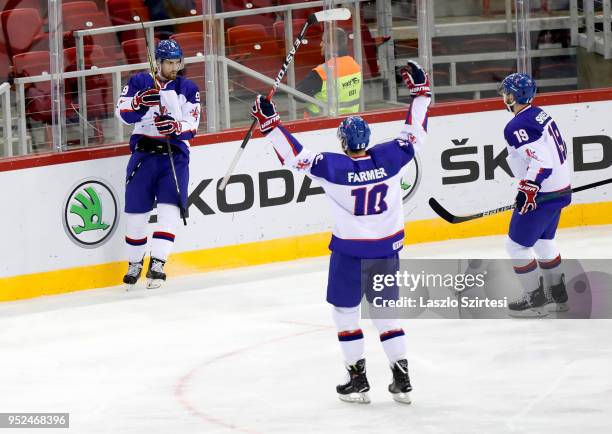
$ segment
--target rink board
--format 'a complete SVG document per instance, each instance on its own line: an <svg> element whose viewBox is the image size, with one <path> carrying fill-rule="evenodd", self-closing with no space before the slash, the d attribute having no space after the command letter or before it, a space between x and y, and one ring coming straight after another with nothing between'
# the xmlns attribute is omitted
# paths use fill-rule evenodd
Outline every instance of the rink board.
<svg viewBox="0 0 612 434"><path fill-rule="evenodd" d="M5 200L2 225L6 229L0 261L0 300L9 300L119 284L125 267L123 216L125 167L128 159L126 146L47 157L33 157L0 163L0 182ZM197 137L191 156L189 226L177 228L175 249L168 266L170 275L213 269L234 267L327 254L331 217L326 199L317 185L306 178L283 169L266 140L260 137L252 139L242 157L233 180L223 194L216 187L239 145L243 130ZM499 102L483 101L478 104L450 105L433 109L429 124L429 140L419 155L419 182L415 178L416 170L413 163L408 168L404 181L409 185L404 206L408 243L413 243L505 233L507 229L509 213L452 226L436 217L427 204L428 197L435 197L456 214L469 213L505 205L514 199L513 179L504 171L501 153L504 149L503 128L512 115L499 109ZM612 105L609 92L592 93L590 102L581 102L571 93L543 98L539 102L557 122L568 146L568 158L574 170L573 185L578 186L612 176L612 134L609 116ZM608 186L575 194L573 204L564 212L562 227L612 223L611 190ZM338 151L334 118L321 121L287 123L303 145L317 151ZM372 143L392 139L401 129L405 111L394 110L366 116L372 127ZM100 202L93 214L71 212L79 192L86 202ZM83 225L83 216L93 216L93 225ZM80 226L86 230L75 236L75 228Z"/></svg>

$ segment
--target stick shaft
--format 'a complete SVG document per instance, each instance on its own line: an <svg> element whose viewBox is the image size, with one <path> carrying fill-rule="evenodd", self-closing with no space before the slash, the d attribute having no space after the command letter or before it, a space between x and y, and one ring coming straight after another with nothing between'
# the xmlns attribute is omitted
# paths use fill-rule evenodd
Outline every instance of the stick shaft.
<svg viewBox="0 0 612 434"><path fill-rule="evenodd" d="M434 212L448 222L453 224L460 223L471 220L504 212L515 208L514 204L493 209L470 215L458 216L451 213L446 209L434 198L430 198L429 203ZM566 195L594 188L604 185L612 183L612 178L610 178L570 189L560 191L542 198L542 200L535 200L538 204L562 197Z"/></svg>
<svg viewBox="0 0 612 434"><path fill-rule="evenodd" d="M182 198L175 167L172 148L169 137L166 135L166 143L170 164L176 190L180 215L185 226L187 225L185 208L182 202ZM147 38L145 36L145 41L148 61L152 78L154 83L154 87L158 90L161 90L157 79L152 57L151 56L150 49ZM161 101L161 94L160 97L159 106L160 116L165 112L164 111ZM146 32L143 21L141 24L146 35Z"/></svg>
<svg viewBox="0 0 612 434"><path fill-rule="evenodd" d="M309 19L304 25L294 42L292 48L288 53L278 74L272 87L267 96L268 101L272 98L284 76L296 53L299 48L311 21ZM219 190L224 190L245 148L252 136L257 122L258 120L254 119L231 163L219 186Z"/></svg>

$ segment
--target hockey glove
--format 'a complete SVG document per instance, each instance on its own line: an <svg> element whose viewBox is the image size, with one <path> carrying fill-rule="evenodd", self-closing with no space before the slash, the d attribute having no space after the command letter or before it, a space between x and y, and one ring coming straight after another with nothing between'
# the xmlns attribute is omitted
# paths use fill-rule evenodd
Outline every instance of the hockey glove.
<svg viewBox="0 0 612 434"><path fill-rule="evenodd" d="M154 118L155 125L161 135L168 135L175 134L177 135L181 133L181 124L171 116L167 115L161 115Z"/></svg>
<svg viewBox="0 0 612 434"><path fill-rule="evenodd" d="M532 181L522 179L519 183L518 189L518 193L516 197L516 208L521 215L537 209L536 197L540 189L540 185Z"/></svg>
<svg viewBox="0 0 612 434"><path fill-rule="evenodd" d="M431 93L429 77L425 70L417 63L412 61L408 61L408 65L400 71L404 82L408 88L412 97L423 96L431 96Z"/></svg>
<svg viewBox="0 0 612 434"><path fill-rule="evenodd" d="M263 95L258 95L251 110L252 116L258 120L260 129L263 134L266 134L273 130L280 122L280 117L276 111L274 103L267 100Z"/></svg>
<svg viewBox="0 0 612 434"><path fill-rule="evenodd" d="M159 106L160 102L160 97L159 90L152 88L147 89L138 91L134 96L131 103L132 109L135 111L139 111L145 108L151 107L155 107Z"/></svg>

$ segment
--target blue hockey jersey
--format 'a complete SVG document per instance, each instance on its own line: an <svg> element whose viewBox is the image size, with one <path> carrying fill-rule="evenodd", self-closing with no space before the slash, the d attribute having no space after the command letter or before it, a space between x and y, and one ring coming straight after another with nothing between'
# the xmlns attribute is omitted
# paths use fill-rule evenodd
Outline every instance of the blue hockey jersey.
<svg viewBox="0 0 612 434"><path fill-rule="evenodd" d="M363 157L352 158L343 154L326 152L318 153L304 148L295 137L280 125L267 135L283 165L287 166L296 171L308 174L323 187L330 202L334 218L333 234L329 249L351 256L361 258L377 258L389 256L403 247L404 235L404 224L401 183L402 169L414 158L415 152L426 138L427 112L431 99L423 96L414 99L403 128L397 139L371 147Z"/></svg>
<svg viewBox="0 0 612 434"><path fill-rule="evenodd" d="M178 147L187 154L189 153L189 140L196 135L201 113L199 90L193 82L179 75L176 79L161 84L160 94L162 106L168 115L173 117L181 123L181 133L169 135L170 143ZM134 129L130 139L130 147L133 153L136 144L140 138L144 136L152 138L165 140L166 136L159 133L154 123L154 118L159 114L159 110L156 106L140 111L133 111L131 104L133 97L138 91L153 88L155 84L150 73L142 72L132 76L124 88L116 106L115 114L126 124L134 124Z"/></svg>

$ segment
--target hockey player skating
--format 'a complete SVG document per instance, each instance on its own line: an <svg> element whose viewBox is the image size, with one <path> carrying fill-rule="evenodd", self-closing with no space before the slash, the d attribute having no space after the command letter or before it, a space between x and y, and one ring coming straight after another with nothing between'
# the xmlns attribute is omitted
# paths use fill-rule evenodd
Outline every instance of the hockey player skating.
<svg viewBox="0 0 612 434"><path fill-rule="evenodd" d="M543 109L530 105L537 92L536 82L527 74L515 73L505 78L500 86L500 92L509 111L515 115L505 128L504 133L509 156L507 160L514 175L519 181L515 207L510 224L507 250L514 263L514 269L524 290L523 296L508 305L509 314L513 316L544 316L549 311L567 311L568 296L565 287L564 276L561 271L561 256L554 240L562 209L571 203L571 194L563 195L558 198L537 203L551 193L570 189L570 171L567 162L567 147L555 122Z"/></svg>
<svg viewBox="0 0 612 434"><path fill-rule="evenodd" d="M141 274L147 247L149 214L157 200L157 226L153 232L150 247L151 256L147 273L147 288L158 288L166 278L164 267L173 245L175 237L175 231L180 219L179 204L185 209L189 174L189 140L195 136L200 121L200 98L197 86L191 81L177 74L183 67L183 53L178 43L172 40L162 40L158 45L155 52L157 71L155 79L148 73L143 72L133 75L123 90L116 107L116 114L124 123L135 125L130 140L130 149L132 154L127 167L125 201L127 254L130 266L122 281L130 287L135 285ZM171 146L176 175L175 181L169 156L167 139ZM177 182L180 196L177 193Z"/></svg>
<svg viewBox="0 0 612 434"><path fill-rule="evenodd" d="M349 378L346 383L336 387L339 396L343 401L369 403L369 385L366 375L363 334L359 324L361 299L365 295L371 303L371 290L361 288L362 259L381 258L386 272L395 273L399 267L398 251L403 247L404 225L400 177L402 169L413 157L416 149L426 138L428 107L431 101L428 75L418 64L410 62L402 74L413 98L404 127L397 139L368 148L370 132L367 122L356 115L342 120L337 132L344 154L311 151L301 145L282 125L273 103L259 95L251 112L259 122L260 129L271 142L282 165L307 174L321 184L330 200L335 220L330 248L331 252L327 292L327 301L333 305L332 313ZM404 332L397 319L373 319L392 370L393 379L388 388L395 400L410 404L409 393L412 389L409 378Z"/></svg>

